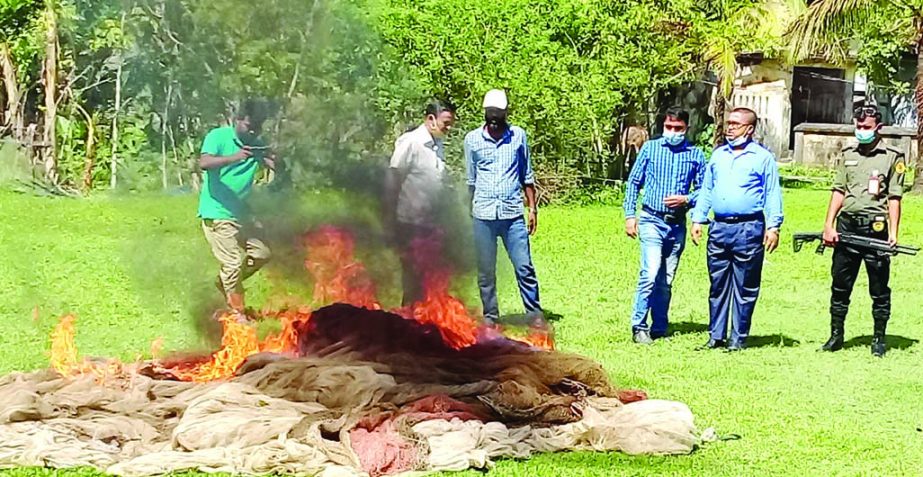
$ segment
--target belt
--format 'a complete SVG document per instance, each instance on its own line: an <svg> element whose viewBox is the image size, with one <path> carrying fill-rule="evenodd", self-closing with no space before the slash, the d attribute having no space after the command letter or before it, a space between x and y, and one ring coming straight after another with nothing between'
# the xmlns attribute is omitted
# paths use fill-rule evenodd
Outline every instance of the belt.
<svg viewBox="0 0 923 477"><path fill-rule="evenodd" d="M677 225L685 222L686 216L685 209L676 209L665 212L657 211L645 205L642 205L642 210L643 212L660 218L670 224Z"/></svg>
<svg viewBox="0 0 923 477"><path fill-rule="evenodd" d="M642 205L642 211L648 214L660 217L662 218L666 215L670 214L670 212L663 212L655 210L645 205Z"/></svg>
<svg viewBox="0 0 923 477"><path fill-rule="evenodd" d="M761 221L765 220L763 213L755 213L751 214L733 215L719 216L715 215L714 220L715 222L726 223L738 223L756 221Z"/></svg>

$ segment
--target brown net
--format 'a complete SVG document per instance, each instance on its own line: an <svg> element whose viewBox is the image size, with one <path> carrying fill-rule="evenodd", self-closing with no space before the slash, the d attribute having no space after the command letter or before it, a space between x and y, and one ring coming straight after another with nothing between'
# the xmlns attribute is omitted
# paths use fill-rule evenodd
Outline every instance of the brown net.
<svg viewBox="0 0 923 477"><path fill-rule="evenodd" d="M0 467L25 466L73 467L89 466L120 475L149 475L190 468L208 471L321 475L387 475L413 470L456 470L489 467L496 457L525 458L534 453L576 449L625 451L631 453L685 453L698 442L690 411L681 403L641 400L643 393L618 391L610 384L601 365L580 356L537 350L507 339L481 339L477 344L458 350L444 344L438 329L386 313L339 304L318 310L298 330L298 357L264 353L251 356L229 382L193 383L170 380L169 368L155 363L101 381L92 377L64 378L52 371L10 375L0 379Z"/></svg>

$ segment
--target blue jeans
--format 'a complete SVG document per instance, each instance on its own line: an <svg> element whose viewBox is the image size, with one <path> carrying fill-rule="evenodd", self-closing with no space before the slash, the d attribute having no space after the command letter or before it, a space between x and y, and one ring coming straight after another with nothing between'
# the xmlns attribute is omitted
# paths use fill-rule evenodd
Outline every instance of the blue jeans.
<svg viewBox="0 0 923 477"><path fill-rule="evenodd" d="M655 336L663 336L667 333L668 321L668 311L672 295L672 284L685 245L686 235L686 224L668 224L660 217L643 212L639 216L639 233L641 248L641 256L640 273L631 322L633 332L648 330ZM650 310L651 326L647 325L647 315Z"/></svg>
<svg viewBox="0 0 923 477"><path fill-rule="evenodd" d="M765 225L761 219L737 223L728 223L714 222L710 227L707 247L708 265L711 282L709 299L710 311L709 333L712 339L724 341L727 335L728 322L732 322L731 343L736 344L743 343L749 335L751 320L760 291L761 275L765 251L763 245Z"/></svg>
<svg viewBox="0 0 923 477"><path fill-rule="evenodd" d="M499 317L499 310L496 283L497 237L502 240L514 268L522 300L527 313L541 312L538 283L530 252L529 237L525 219L521 216L515 219L501 220L485 220L473 219L475 244L477 253L478 273L478 282L485 320L490 323L496 322Z"/></svg>

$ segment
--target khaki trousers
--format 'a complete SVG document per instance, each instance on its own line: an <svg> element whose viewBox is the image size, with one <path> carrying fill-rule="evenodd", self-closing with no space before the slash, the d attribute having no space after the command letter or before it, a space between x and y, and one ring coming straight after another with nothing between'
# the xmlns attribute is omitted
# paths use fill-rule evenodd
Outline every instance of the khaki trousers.
<svg viewBox="0 0 923 477"><path fill-rule="evenodd" d="M213 254L220 263L219 280L226 296L236 293L242 293L242 282L252 275L268 262L271 256L271 251L265 243L245 232L240 223L232 220L213 220L207 219L202 222L204 234L211 248Z"/></svg>

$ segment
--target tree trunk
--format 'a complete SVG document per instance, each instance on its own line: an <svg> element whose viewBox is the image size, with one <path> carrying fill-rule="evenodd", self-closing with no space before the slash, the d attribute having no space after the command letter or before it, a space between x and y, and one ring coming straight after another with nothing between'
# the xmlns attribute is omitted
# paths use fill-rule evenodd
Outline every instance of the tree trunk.
<svg viewBox="0 0 923 477"><path fill-rule="evenodd" d="M916 120L917 128L917 157L915 158L914 177L912 188L912 192L917 193L923 193L923 160L921 160L921 153L923 153L923 18L918 18L914 21L918 27L917 38L917 60L914 96L917 116Z"/></svg>
<svg viewBox="0 0 923 477"><path fill-rule="evenodd" d="M86 152L85 161L82 179L82 189L85 194L92 189L93 176L93 172L95 165L96 143L95 130L95 119L82 107L78 104L75 104L76 108L83 116L87 125Z"/></svg>
<svg viewBox="0 0 923 477"><path fill-rule="evenodd" d="M717 146L721 144L725 136L725 120L727 105L727 99L723 92L724 86L720 74L718 77L714 102L714 115L715 127L713 139L714 145Z"/></svg>
<svg viewBox="0 0 923 477"><path fill-rule="evenodd" d="M56 156L56 133L57 91L58 34L57 21L53 3L49 0L46 4L45 16L46 22L45 47L45 55L43 73L45 110L44 115L44 125L42 155L46 180L56 184L58 180L58 176Z"/></svg>
<svg viewBox="0 0 923 477"><path fill-rule="evenodd" d="M0 106L4 107L5 112L4 117L5 123L2 125L10 128L14 139L21 142L24 122L22 111L20 107L21 96L22 96L17 79L16 69L12 61L12 55L6 43L0 43L0 75L4 84L6 104Z"/></svg>
<svg viewBox="0 0 923 477"><path fill-rule="evenodd" d="M161 130L162 134L162 146L161 148L162 162L161 166L162 170L162 186L165 191L168 188L167 155L167 145L168 135L167 130L169 126L169 109L172 96L172 92L173 86L171 81L167 87L166 96L162 118Z"/></svg>
<svg viewBox="0 0 923 477"><path fill-rule="evenodd" d="M118 63L116 72L115 91L115 102L112 120L111 136L110 181L110 188L115 189L117 185L118 153L119 138L118 119L121 112L122 100L122 77L124 61L123 52L120 48L118 52ZM120 22L120 32L125 30L126 13L123 13Z"/></svg>
<svg viewBox="0 0 923 477"><path fill-rule="evenodd" d="M115 94L115 106L112 119L111 138L110 179L110 188L115 189L117 185L118 153L119 136L118 119L121 108L122 65L121 52L116 73Z"/></svg>

